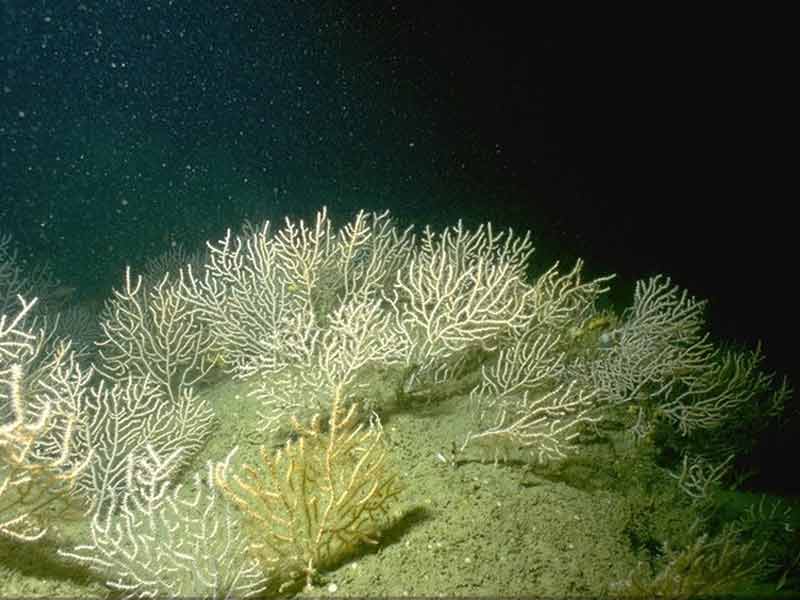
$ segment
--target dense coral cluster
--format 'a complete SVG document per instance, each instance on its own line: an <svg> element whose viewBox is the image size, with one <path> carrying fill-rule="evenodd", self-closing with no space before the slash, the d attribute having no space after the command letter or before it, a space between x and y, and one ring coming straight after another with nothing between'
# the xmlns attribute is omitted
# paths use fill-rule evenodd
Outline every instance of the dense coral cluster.
<svg viewBox="0 0 800 600"><path fill-rule="evenodd" d="M494 230L489 223L470 231L461 223L442 231L401 229L388 214L359 212L349 224L335 230L324 208L311 223L290 221L273 233L269 222L229 233L202 253L178 253L150 263L146 274L134 277L129 269L98 321L96 344L74 348L72 337L49 308L38 314L18 293L32 290L6 236L0 239L0 534L22 541L40 539L64 515L51 506L79 506L86 512L89 540L62 549L62 556L84 563L129 598L170 593L211 596L248 595L301 582L307 585L357 547L376 543L394 511L402 485L384 443L379 414L461 394L474 426L464 439L442 441L453 449L452 466L466 459L473 445L489 451L495 462L514 453L536 463L560 461L580 451L582 436L615 419L639 442L652 442L655 432L670 432L679 489L701 503L723 484L737 449L736 427L744 414L752 424L778 418L791 394L789 384L762 370L762 353L721 350L709 336L703 314L705 305L661 275L637 284L632 306L618 316L601 305L611 277L583 280L583 262L564 272L556 265L532 276L530 234ZM188 484L185 471L215 431L217 415L202 386L224 374L249 385L249 400L260 405L260 461L238 466L232 456L211 466L208 477ZM711 570L736 563L738 546L701 540L685 556L701 556ZM667 569L684 571L682 554L674 554ZM54 289L38 271L44 294Z"/></svg>

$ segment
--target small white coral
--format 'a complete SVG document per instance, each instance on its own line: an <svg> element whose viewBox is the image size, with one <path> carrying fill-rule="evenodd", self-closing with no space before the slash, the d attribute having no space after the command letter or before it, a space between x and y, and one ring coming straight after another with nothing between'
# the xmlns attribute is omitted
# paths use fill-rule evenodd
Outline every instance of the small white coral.
<svg viewBox="0 0 800 600"><path fill-rule="evenodd" d="M123 598L160 597L188 597L219 598L248 597L263 591L268 582L257 562L247 554L248 543L230 506L221 501L210 481L210 470L205 478L196 473L192 485L170 487L170 477L180 458L180 449L166 456L161 456L149 446L146 455L128 461L128 492L115 496L112 508L104 514L96 513L91 524L92 543L60 551L61 555L85 564L105 577L107 586L123 593Z"/></svg>

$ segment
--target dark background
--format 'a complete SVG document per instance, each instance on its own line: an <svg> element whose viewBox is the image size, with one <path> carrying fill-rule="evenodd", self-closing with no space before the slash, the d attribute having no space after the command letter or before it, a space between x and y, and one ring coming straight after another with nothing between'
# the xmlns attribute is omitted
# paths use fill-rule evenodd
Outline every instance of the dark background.
<svg viewBox="0 0 800 600"><path fill-rule="evenodd" d="M324 203L340 224L359 209L390 209L403 222L444 226L461 218L472 225L485 221L534 232L539 267L584 257L589 275L619 274L611 297L620 308L630 304L634 282L661 272L709 303L708 318L715 336L751 347L762 339L769 367L788 374L795 369L794 186L787 183L794 139L789 135L790 37L783 31L786 15L666 11L574 14L565 19L511 3L488 3L324 2L85 2L3 0L0 39L0 231L11 232L30 261L49 261L58 277L85 298L102 297L120 281L126 263L134 266L176 244L194 247L247 219L309 217Z"/></svg>

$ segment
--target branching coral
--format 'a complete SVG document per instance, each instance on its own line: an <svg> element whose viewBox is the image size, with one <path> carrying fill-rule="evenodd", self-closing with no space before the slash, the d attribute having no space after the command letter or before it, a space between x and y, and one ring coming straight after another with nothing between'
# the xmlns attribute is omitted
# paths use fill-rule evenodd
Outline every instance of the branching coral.
<svg viewBox="0 0 800 600"><path fill-rule="evenodd" d="M266 446L261 448L261 464L257 466L245 464L234 473L231 469L232 452L226 461L216 466L215 481L225 495L242 510L258 541L251 544L251 550L266 570L280 571L277 576L288 578L286 586L303 579L309 588L319 569L328 567L362 544L376 544L381 527L388 519L390 508L401 490L396 474L388 463L380 427L358 423L355 403L345 411L342 402L341 388L337 388L326 424L317 414L307 427L293 419L297 437L276 452Z"/></svg>

